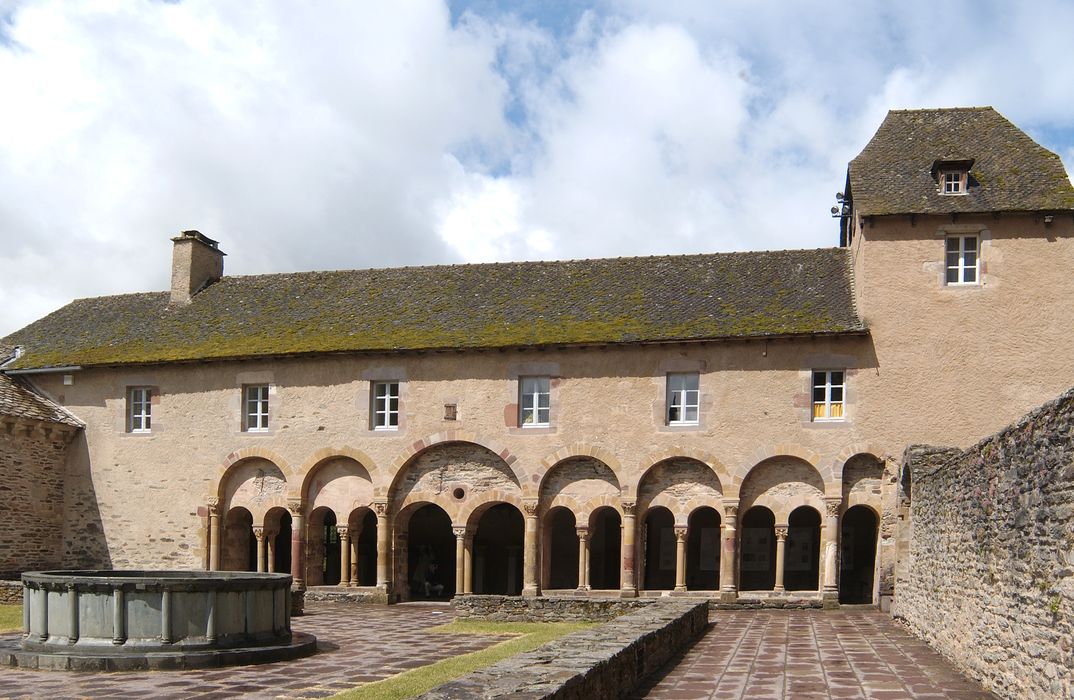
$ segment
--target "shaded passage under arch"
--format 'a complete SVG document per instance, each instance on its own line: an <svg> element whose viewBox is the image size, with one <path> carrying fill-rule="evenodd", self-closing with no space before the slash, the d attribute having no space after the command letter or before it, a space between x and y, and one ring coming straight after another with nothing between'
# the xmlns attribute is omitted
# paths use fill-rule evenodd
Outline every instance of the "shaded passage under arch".
<svg viewBox="0 0 1074 700"><path fill-rule="evenodd" d="M548 573L544 588L549 589L575 589L579 586L577 561L579 553L579 544L575 517L569 509L560 507L550 511L545 531L547 544L546 555L548 559Z"/></svg>
<svg viewBox="0 0 1074 700"><path fill-rule="evenodd" d="M820 514L814 509L808 506L801 506L792 511L788 519L788 533L785 547L784 586L787 591L812 591L819 590L819 548L821 521Z"/></svg>
<svg viewBox="0 0 1074 700"><path fill-rule="evenodd" d="M239 571L256 571L256 541L252 531L253 523L253 517L249 510L243 507L236 507L229 510L224 519L221 559L221 566L222 570Z"/></svg>
<svg viewBox="0 0 1074 700"><path fill-rule="evenodd" d="M455 539L450 518L442 508L433 504L427 504L418 508L410 517L407 529L407 566L406 577L410 599L432 599L452 597L455 593Z"/></svg>
<svg viewBox="0 0 1074 700"><path fill-rule="evenodd" d="M721 521L719 514L713 508L705 506L694 510L689 517L686 569L686 583L688 590L717 590L719 586L720 569Z"/></svg>
<svg viewBox="0 0 1074 700"><path fill-rule="evenodd" d="M858 505L847 510L842 519L841 530L839 597L841 603L872 603L877 539L877 517L868 507Z"/></svg>
<svg viewBox="0 0 1074 700"><path fill-rule="evenodd" d="M590 588L600 590L618 590L620 586L621 548L621 518L614 508L604 506L593 514L589 546Z"/></svg>
<svg viewBox="0 0 1074 700"><path fill-rule="evenodd" d="M676 545L674 531L674 519L671 512L663 507L651 508L645 517L644 550L644 588L650 590L670 590L675 587Z"/></svg>
<svg viewBox="0 0 1074 700"><path fill-rule="evenodd" d="M740 530L740 590L773 590L775 585L775 561L776 549L774 528L775 518L771 510L762 506L756 506L749 509L743 518Z"/></svg>
<svg viewBox="0 0 1074 700"><path fill-rule="evenodd" d="M513 505L501 503L490 508L481 515L473 543L473 593L480 594L520 595L522 590L524 522L523 516Z"/></svg>

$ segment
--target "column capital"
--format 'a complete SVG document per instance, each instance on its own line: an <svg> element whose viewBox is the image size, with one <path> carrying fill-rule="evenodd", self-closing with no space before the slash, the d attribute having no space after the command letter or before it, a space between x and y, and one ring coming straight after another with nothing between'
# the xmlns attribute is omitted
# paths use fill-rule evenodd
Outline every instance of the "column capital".
<svg viewBox="0 0 1074 700"><path fill-rule="evenodd" d="M265 533L264 528L260 526L254 526L252 529L255 537L259 542L263 540Z"/></svg>
<svg viewBox="0 0 1074 700"><path fill-rule="evenodd" d="M453 526L452 529L454 536L459 540L463 540L466 538L468 529L466 526Z"/></svg>
<svg viewBox="0 0 1074 700"><path fill-rule="evenodd" d="M776 526L775 529L775 535L778 541L785 541L788 536L788 526Z"/></svg>
<svg viewBox="0 0 1074 700"><path fill-rule="evenodd" d="M826 513L828 517L836 517L839 515L839 511L842 504L842 498L838 497L824 498Z"/></svg>
<svg viewBox="0 0 1074 700"><path fill-rule="evenodd" d="M740 501L737 499L724 499L722 502L724 509L725 516L728 518L737 518L739 511L739 507Z"/></svg>
<svg viewBox="0 0 1074 700"><path fill-rule="evenodd" d="M588 527L577 527L576 532L577 536L581 539L588 539L589 531Z"/></svg>
<svg viewBox="0 0 1074 700"><path fill-rule="evenodd" d="M342 540L348 540L350 536L350 529L348 525L337 525L336 529L339 536Z"/></svg>
<svg viewBox="0 0 1074 700"><path fill-rule="evenodd" d="M538 510L538 501L534 500L528 500L523 502L523 509L527 517L533 518L537 516Z"/></svg>
<svg viewBox="0 0 1074 700"><path fill-rule="evenodd" d="M207 504L209 515L216 516L220 515L221 507L221 499L217 497L211 497L207 500Z"/></svg>
<svg viewBox="0 0 1074 700"><path fill-rule="evenodd" d="M387 501L374 501L371 505L374 511L378 517L386 517L388 513L388 505Z"/></svg>
<svg viewBox="0 0 1074 700"><path fill-rule="evenodd" d="M674 534L677 541L685 541L687 537L688 531L687 526L674 526Z"/></svg>
<svg viewBox="0 0 1074 700"><path fill-rule="evenodd" d="M637 507L637 502L630 500L625 500L620 503L623 511L623 515L632 517L636 515Z"/></svg>
<svg viewBox="0 0 1074 700"><path fill-rule="evenodd" d="M303 516L304 507L304 503L302 499L289 499L287 502L287 509L293 517L299 517Z"/></svg>

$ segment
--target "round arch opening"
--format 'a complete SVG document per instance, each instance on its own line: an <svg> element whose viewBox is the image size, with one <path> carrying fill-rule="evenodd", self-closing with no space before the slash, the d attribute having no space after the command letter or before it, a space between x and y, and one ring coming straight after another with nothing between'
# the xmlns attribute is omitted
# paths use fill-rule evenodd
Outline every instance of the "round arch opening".
<svg viewBox="0 0 1074 700"><path fill-rule="evenodd" d="M549 590L575 589L579 586L578 571L579 542L575 516L567 507L557 507L549 511L546 517L545 532L547 572L544 578L544 589Z"/></svg>
<svg viewBox="0 0 1074 700"><path fill-rule="evenodd" d="M754 506L748 510L743 518L739 533L740 541L740 589L744 591L757 590L773 590L775 585L775 561L776 549L774 528L775 524L775 517L771 510L763 506Z"/></svg>
<svg viewBox="0 0 1074 700"><path fill-rule="evenodd" d="M450 517L439 505L426 504L411 513L407 527L407 568L405 579L408 583L408 599L413 600L434 600L450 598L455 595L455 540Z"/></svg>
<svg viewBox="0 0 1074 700"><path fill-rule="evenodd" d="M721 517L714 508L704 506L694 510L689 517L688 526L686 573L686 585L689 590L717 590L719 586L721 559L720 555L721 533Z"/></svg>
<svg viewBox="0 0 1074 700"><path fill-rule="evenodd" d="M784 586L787 591L819 591L819 556L821 517L817 510L808 506L801 506L792 511L788 519L788 532L784 556Z"/></svg>
<svg viewBox="0 0 1074 700"><path fill-rule="evenodd" d="M515 506L503 502L490 507L481 514L473 542L473 592L478 594L521 595L523 583L523 564L524 518Z"/></svg>
<svg viewBox="0 0 1074 700"><path fill-rule="evenodd" d="M644 534L644 588L648 590L673 590L675 583L676 545L674 533L674 517L666 507L657 507L649 510L645 517Z"/></svg>
<svg viewBox="0 0 1074 700"><path fill-rule="evenodd" d="M621 517L613 507L602 507L595 511L590 519L589 562L590 589L599 590L618 590L620 586L622 528Z"/></svg>
<svg viewBox="0 0 1074 700"><path fill-rule="evenodd" d="M873 602L873 592L875 576L878 522L875 514L869 507L858 505L846 510L841 521L841 537L839 595L841 603L859 604Z"/></svg>

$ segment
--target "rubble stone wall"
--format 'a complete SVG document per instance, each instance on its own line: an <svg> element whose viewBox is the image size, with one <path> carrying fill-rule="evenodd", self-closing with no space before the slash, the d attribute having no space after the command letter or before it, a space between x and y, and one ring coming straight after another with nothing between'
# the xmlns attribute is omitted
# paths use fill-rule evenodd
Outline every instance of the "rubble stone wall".
<svg viewBox="0 0 1074 700"><path fill-rule="evenodd" d="M29 425L19 424L7 429L0 425L0 510L3 514L4 527L0 529L0 578L16 578L20 572L57 567L60 563L63 538L63 516L65 469L65 442L61 439L54 439Z"/></svg>
<svg viewBox="0 0 1074 700"><path fill-rule="evenodd" d="M452 607L457 618L517 622L607 621L628 613L655 604L655 600L637 599L550 597L529 598L514 596L486 595L461 595L452 599Z"/></svg>
<svg viewBox="0 0 1074 700"><path fill-rule="evenodd" d="M904 454L904 481L911 481L909 510L912 527L908 576L897 586L894 612L919 635L999 695L1010 698L1074 697L1074 393L1073 389L1004 430L965 451L912 445Z"/></svg>

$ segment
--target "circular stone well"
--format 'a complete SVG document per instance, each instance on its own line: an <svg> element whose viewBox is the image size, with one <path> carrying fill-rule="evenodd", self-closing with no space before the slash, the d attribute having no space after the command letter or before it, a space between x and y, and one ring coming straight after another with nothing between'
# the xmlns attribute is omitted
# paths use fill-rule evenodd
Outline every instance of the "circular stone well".
<svg viewBox="0 0 1074 700"><path fill-rule="evenodd" d="M137 571L49 571L23 574L24 636L19 649L0 648L0 664L46 669L99 670L176 669L270 662L314 654L317 640L311 635L292 633L290 626L290 575L282 574L206 571Z"/></svg>

